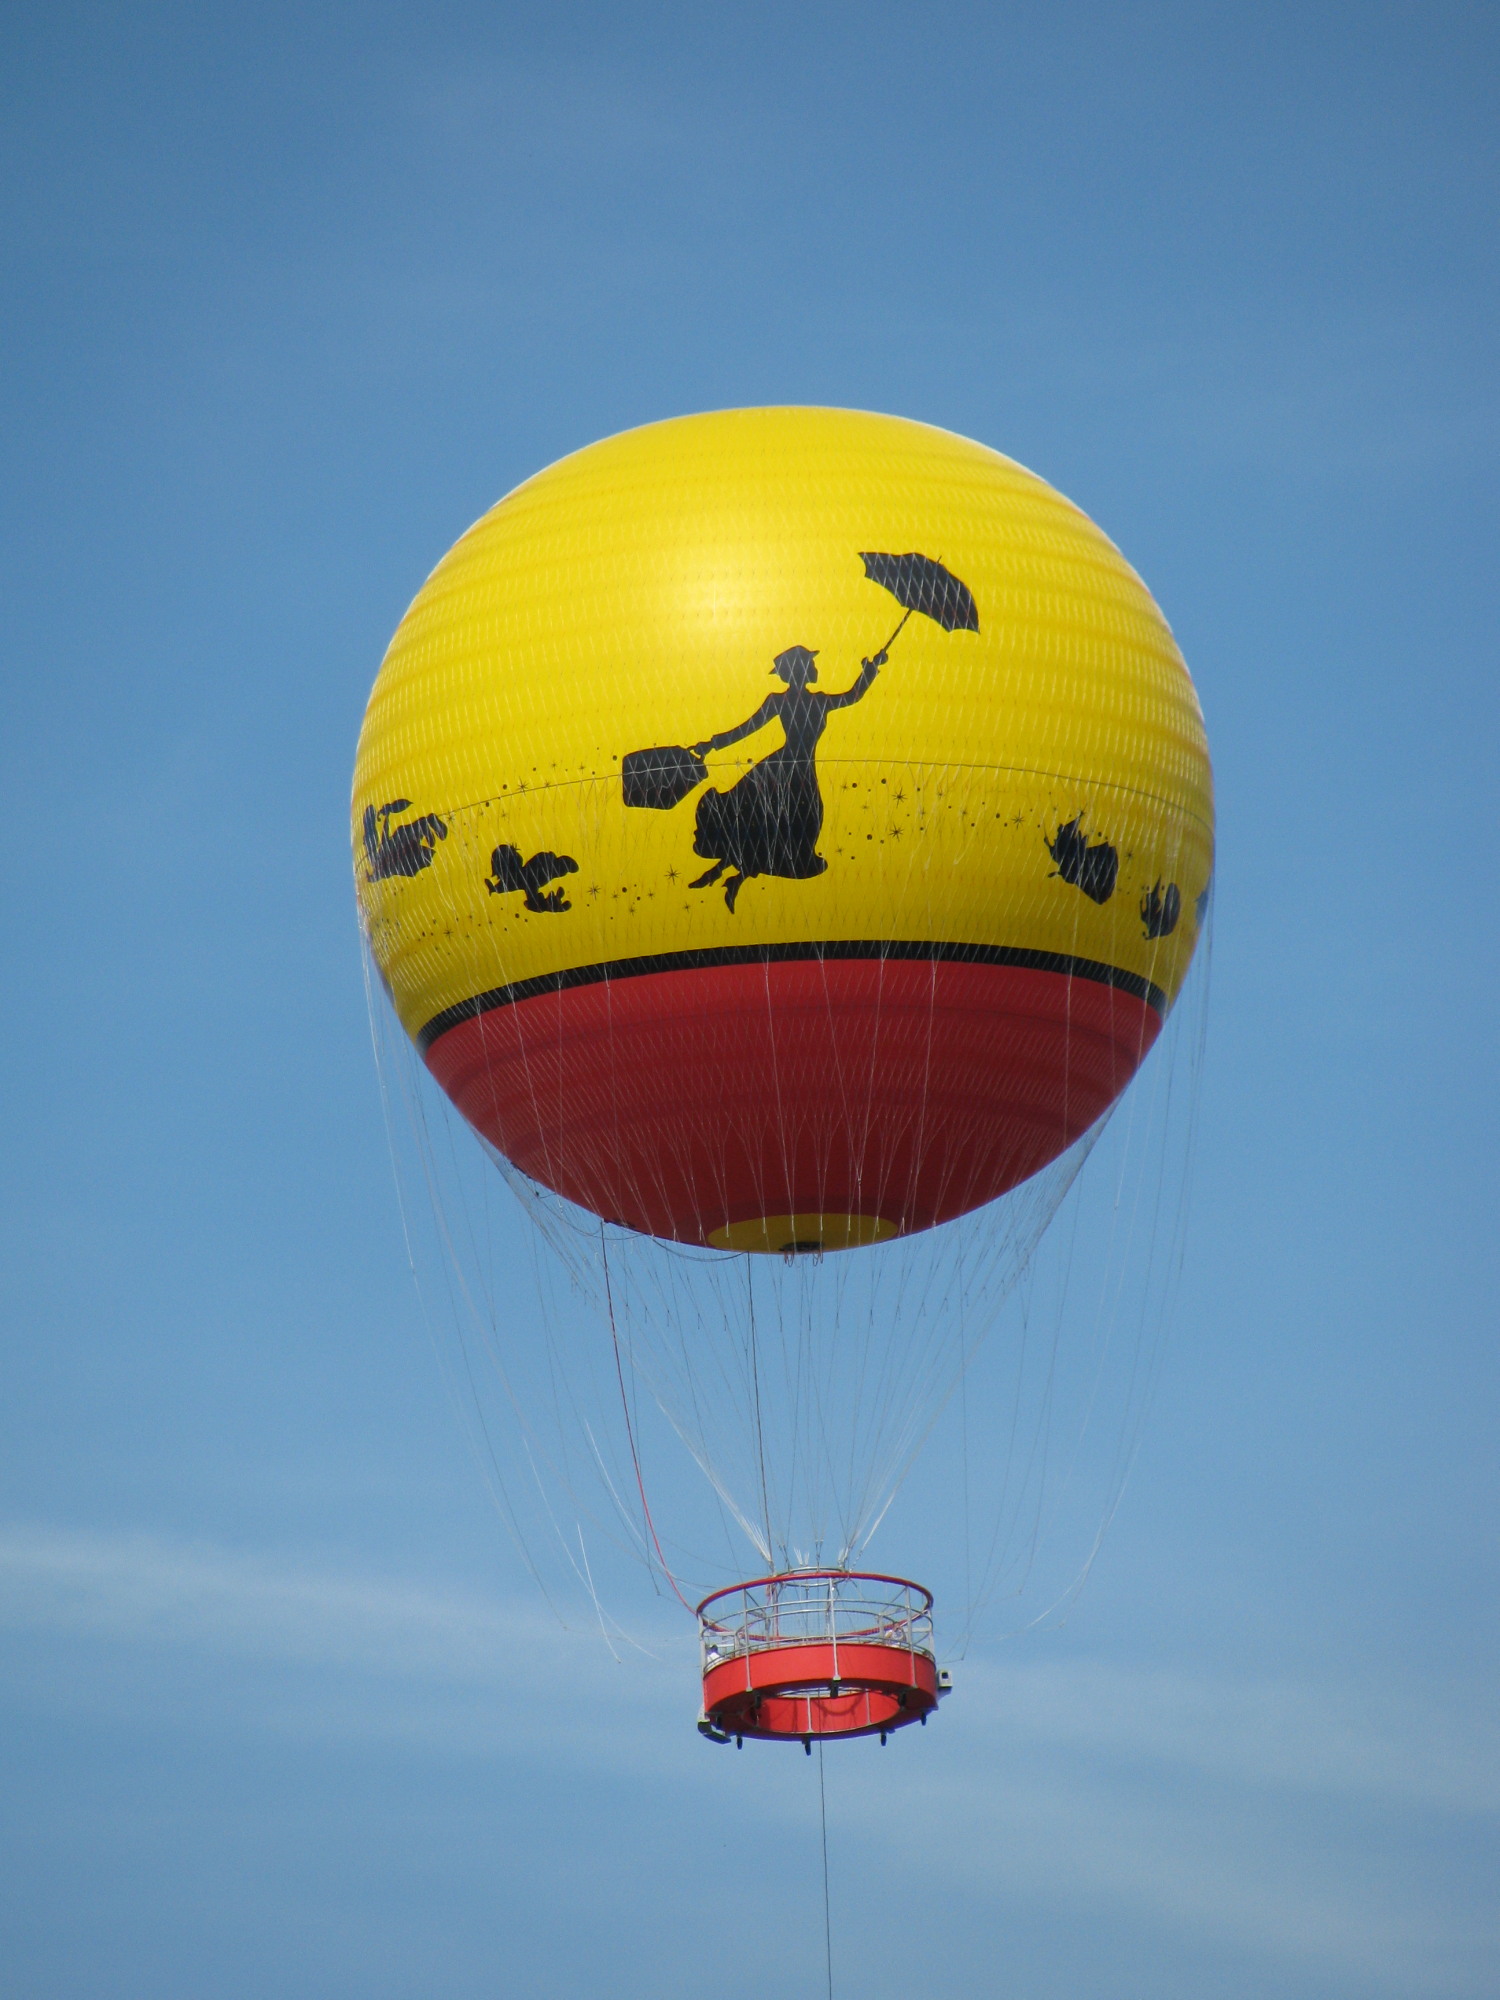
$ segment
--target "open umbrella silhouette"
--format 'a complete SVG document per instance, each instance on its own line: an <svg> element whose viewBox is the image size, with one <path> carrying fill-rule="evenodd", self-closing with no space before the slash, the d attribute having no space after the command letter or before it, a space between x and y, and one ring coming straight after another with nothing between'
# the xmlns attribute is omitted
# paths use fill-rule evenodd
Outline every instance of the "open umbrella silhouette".
<svg viewBox="0 0 1500 2000"><path fill-rule="evenodd" d="M874 659L874 664L883 664L892 644L913 612L920 612L938 622L946 631L979 629L978 611L971 589L936 560L914 551L900 554L861 552L867 578L889 590L904 608L904 616Z"/></svg>
<svg viewBox="0 0 1500 2000"><path fill-rule="evenodd" d="M889 650L913 612L922 612L947 630L980 630L977 609L971 589L934 559L917 552L896 553L860 552L867 578L889 590L903 607L903 616L883 647L865 664L877 668L885 664ZM622 787L625 806L639 809L671 810L706 779L707 771L701 751L674 744L628 752L622 760ZM856 683L861 694L869 681Z"/></svg>

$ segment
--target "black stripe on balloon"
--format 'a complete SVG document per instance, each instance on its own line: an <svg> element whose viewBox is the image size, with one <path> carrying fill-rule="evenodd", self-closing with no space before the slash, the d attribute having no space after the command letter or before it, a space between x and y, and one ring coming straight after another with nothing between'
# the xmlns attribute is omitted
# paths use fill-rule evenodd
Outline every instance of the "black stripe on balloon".
<svg viewBox="0 0 1500 2000"><path fill-rule="evenodd" d="M1009 947L914 941L837 941L704 948L608 961L533 977L498 987L446 1008L430 1020L415 1037L423 1054L448 1030L498 1008L568 989L654 974L790 961L890 960L944 962L1020 968L1091 980L1127 993L1165 1016L1168 999L1163 989L1143 977L1102 963L1065 954Z"/></svg>

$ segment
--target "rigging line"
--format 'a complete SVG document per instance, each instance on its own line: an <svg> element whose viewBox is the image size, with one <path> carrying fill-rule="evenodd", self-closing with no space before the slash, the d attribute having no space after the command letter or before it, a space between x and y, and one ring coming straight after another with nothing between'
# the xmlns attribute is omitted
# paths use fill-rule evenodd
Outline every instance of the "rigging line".
<svg viewBox="0 0 1500 2000"><path fill-rule="evenodd" d="M689 1428L677 1407L642 1360L636 1346L629 1345L633 1376L639 1374L652 1394L661 1413L710 1484L722 1506L727 1509L768 1567L772 1562L771 1550L761 1542L759 1530L740 1508L709 1451L707 1436L700 1421L696 1430ZM657 1292L661 1317L669 1324L675 1323L685 1311L681 1297L669 1297L662 1291ZM613 1298L605 1268L606 1292L598 1303L613 1313ZM651 1557L643 1536L638 1536L649 1571ZM661 1365L664 1357L661 1351L648 1349L648 1357ZM626 1292L623 1303L629 1334L629 1296ZM642 1322L641 1334L643 1341L649 1334L649 1319ZM626 1430L630 1436L630 1415L626 1409ZM601 1257L601 1265L607 1265L607 1257Z"/></svg>
<svg viewBox="0 0 1500 2000"><path fill-rule="evenodd" d="M824 1745L820 1735L818 1742L818 1765L824 1905L825 1959L828 2000L833 2000L833 1980L831 1946L831 1909L830 1905L825 1783L824 1774Z"/></svg>
<svg viewBox="0 0 1500 2000"><path fill-rule="evenodd" d="M623 1374L610 1278L605 1224L600 1222L601 1257L615 1366L631 1459L647 1528L663 1573L681 1604L691 1613L693 1609L684 1595L664 1555L655 1529L646 1495Z"/></svg>
<svg viewBox="0 0 1500 2000"><path fill-rule="evenodd" d="M465 1322L457 1301L460 1294L483 1341L486 1321L476 1302L453 1237L438 1181L435 1152L419 1094L409 1098L408 1109L415 1120L419 1154L427 1184L435 1231L445 1253L443 1267L452 1317L486 1451L499 1480L499 1468L463 1327ZM555 1533L566 1552L569 1544L557 1523L532 1446L542 1448L498 1349L486 1341L485 1349L509 1401L538 1493ZM451 1126L446 1128L451 1141Z"/></svg>
<svg viewBox="0 0 1500 2000"><path fill-rule="evenodd" d="M964 1368L959 1381L963 1508L963 1550L965 1589L965 1610L967 1618L973 1601L970 1468L967 1381L968 1369ZM960 1350L965 1345L966 1337L963 1309L962 1242L960 1241L958 1252L957 1302L960 1327Z"/></svg>
<svg viewBox="0 0 1500 2000"><path fill-rule="evenodd" d="M575 1524L580 1552L583 1558L585 1577L598 1621L600 1634L607 1648L617 1665L621 1663L606 1626L604 1613L595 1588L587 1555L580 1522Z"/></svg>
<svg viewBox="0 0 1500 2000"><path fill-rule="evenodd" d="M1131 1474L1143 1440L1144 1413L1136 1421L1128 1447L1124 1452L1124 1468L1118 1472L1116 1489L1100 1522L1089 1550L1073 1580L1052 1603L1029 1622L1028 1630L1038 1625L1075 1601L1085 1584L1110 1526L1124 1496L1125 1485ZM1163 1324L1159 1338L1163 1340L1167 1337L1166 1321L1173 1308L1164 1305L1161 1309ZM1186 1162L1181 1170L1185 1174L1188 1170ZM1142 1316L1148 1308L1142 1305Z"/></svg>
<svg viewBox="0 0 1500 2000"><path fill-rule="evenodd" d="M891 1481L873 1521L862 1537L865 1544L870 1540L894 1501L953 1394L959 1377L954 1377L943 1390L940 1399L924 1421L914 1406L893 1449L889 1477ZM1086 1134L1087 1143L1076 1141L1072 1156L1063 1156L1064 1174L1051 1185L1070 1187L1093 1143L1093 1138ZM968 1353L961 1357L961 1368L967 1368L994 1316L992 1312L987 1319L985 1329L975 1336ZM1049 1368L1047 1402L1050 1408L1050 1380L1057 1361L1055 1335L1053 1353ZM1015 1281L1011 1280L1002 1287L1001 1302L1007 1296ZM1034 1243L1024 1252L1028 1262L1035 1249ZM1045 1451L1042 1474L1045 1479ZM1044 1421L1050 1425L1050 1415Z"/></svg>
<svg viewBox="0 0 1500 2000"><path fill-rule="evenodd" d="M758 1359L758 1349L753 1290L753 1260L747 1253L745 1260L747 1283L747 1313L754 1407L755 1431L765 1532L765 1543L768 1554L772 1549L772 1533L765 1459L764 1438Z"/></svg>
<svg viewBox="0 0 1500 2000"><path fill-rule="evenodd" d="M616 1507L633 1546L639 1548L649 1568L649 1551L646 1547L643 1533L630 1518L623 1500L610 1476L591 1426L586 1419L580 1419L585 1435L589 1441L600 1477Z"/></svg>
<svg viewBox="0 0 1500 2000"><path fill-rule="evenodd" d="M474 1438L469 1411L456 1390L448 1358L444 1355L415 1256L406 1187L403 1182L390 1103L389 1079L370 973L371 960L366 939L364 970L368 1014L379 1084L386 1137L405 1248L425 1331L466 1442L486 1487L525 1566L559 1624L568 1629L567 1622L542 1577L518 1521L481 1408L474 1406L485 1445L482 1454ZM425 1166L425 1155L416 1133L423 1128L420 1106L412 1103L397 1069L396 1082L401 1087L412 1135ZM473 1395L475 1391L470 1360L449 1281L447 1288ZM428 1193L433 1196L429 1174Z"/></svg>

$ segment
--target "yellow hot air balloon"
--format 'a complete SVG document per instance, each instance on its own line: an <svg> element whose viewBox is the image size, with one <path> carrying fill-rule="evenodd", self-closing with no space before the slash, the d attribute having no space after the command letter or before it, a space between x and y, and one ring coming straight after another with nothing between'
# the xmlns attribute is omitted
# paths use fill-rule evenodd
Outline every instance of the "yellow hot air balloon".
<svg viewBox="0 0 1500 2000"><path fill-rule="evenodd" d="M1003 1296L1068 1182L965 1262L964 1217L1076 1157L1154 1043L1199 943L1214 853L1211 776L1200 706L1168 626L1139 578L1101 531L1044 481L984 446L909 420L839 410L776 408L695 416L627 432L568 457L515 489L460 539L414 599L381 666L360 737L352 807L356 882L368 947L402 1025L461 1114L520 1174L591 1212L630 1466L613 1477L588 1431L615 1513L638 1491L640 1553L665 1570L625 1394L628 1359L773 1573L710 1595L700 1607L707 1735L793 1738L884 1733L930 1714L943 1690L925 1589L850 1568L974 1348L964 1316L971 1286ZM661 1262L621 1274L621 1256L640 1243Z"/></svg>
<svg viewBox="0 0 1500 2000"><path fill-rule="evenodd" d="M981 445L915 422L836 409L728 411L656 424L595 444L528 480L484 516L439 564L402 621L375 683L359 745L353 804L358 892L371 949L402 1022L462 1114L525 1173L601 1215L647 1233L736 1250L841 1249L923 1229L990 1200L1055 1158L1114 1101L1151 1045L1191 961L1212 863L1212 784L1200 708L1168 626L1130 565L1079 510L1033 474Z"/></svg>

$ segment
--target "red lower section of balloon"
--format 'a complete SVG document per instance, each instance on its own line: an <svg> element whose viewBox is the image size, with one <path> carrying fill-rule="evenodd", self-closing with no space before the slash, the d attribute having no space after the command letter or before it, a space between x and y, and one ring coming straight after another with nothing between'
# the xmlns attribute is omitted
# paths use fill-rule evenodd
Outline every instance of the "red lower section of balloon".
<svg viewBox="0 0 1500 2000"><path fill-rule="evenodd" d="M426 1053L432 1073L465 1117L524 1173L601 1216L657 1236L702 1243L727 1226L771 1215L875 1217L904 1234L955 1217L1003 1194L1051 1162L1105 1111L1129 1081L1159 1031L1160 1017L1147 1002L1101 980L1021 967L934 961L827 958L673 970L566 988L493 1008L443 1032Z"/></svg>

